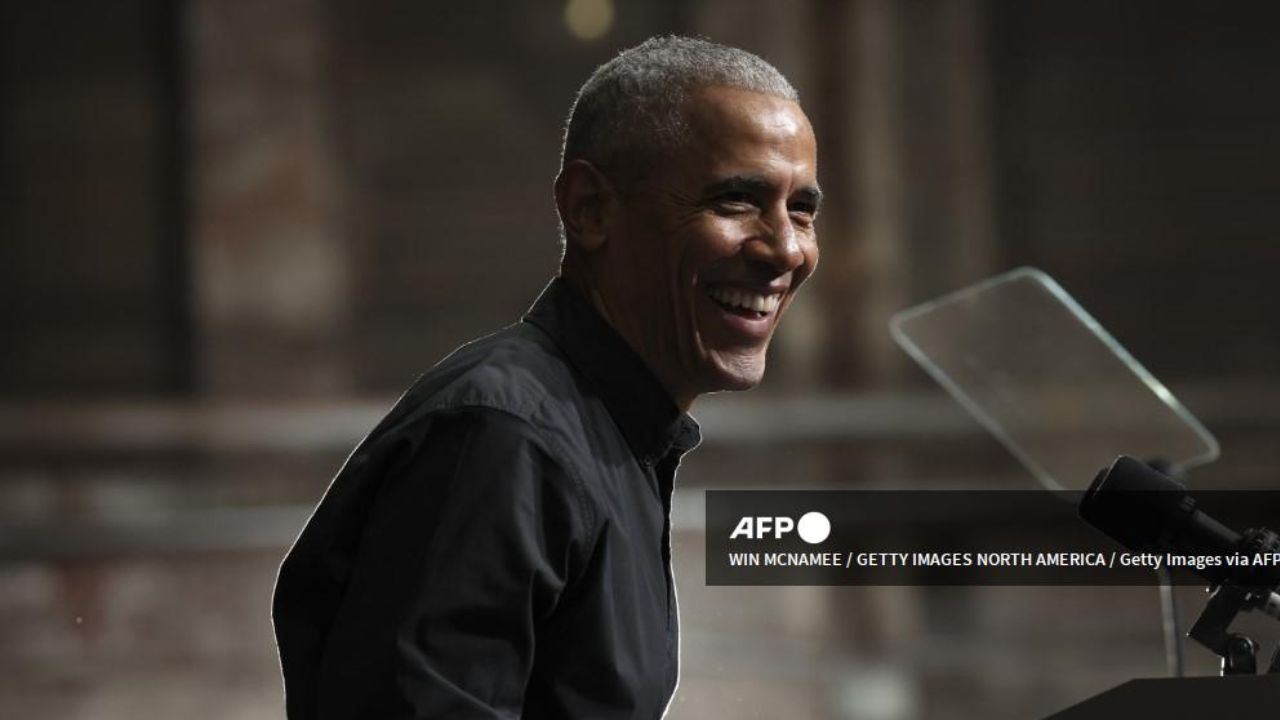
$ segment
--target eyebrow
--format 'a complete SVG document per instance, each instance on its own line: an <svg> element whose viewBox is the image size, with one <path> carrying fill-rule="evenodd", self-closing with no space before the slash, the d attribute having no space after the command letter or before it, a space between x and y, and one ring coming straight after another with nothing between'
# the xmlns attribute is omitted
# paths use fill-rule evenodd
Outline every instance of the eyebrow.
<svg viewBox="0 0 1280 720"><path fill-rule="evenodd" d="M776 188L773 182L757 176L731 176L715 182L705 188L704 195L711 197L730 192L741 192L752 194L772 193ZM811 203L816 207L820 206L823 198L823 191L816 185L801 187L793 195Z"/></svg>

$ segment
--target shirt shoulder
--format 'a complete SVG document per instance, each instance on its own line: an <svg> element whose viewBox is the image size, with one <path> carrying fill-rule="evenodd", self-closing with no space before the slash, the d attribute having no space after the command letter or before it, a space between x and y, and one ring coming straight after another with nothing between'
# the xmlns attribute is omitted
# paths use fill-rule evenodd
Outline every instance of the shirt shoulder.
<svg viewBox="0 0 1280 720"><path fill-rule="evenodd" d="M518 323L494 334L461 346L420 378L411 391L421 393L424 404L435 410L469 406L497 409L536 425L546 411L548 403L557 398L568 398L576 389L577 382L572 367L554 342L537 327L524 323Z"/></svg>
<svg viewBox="0 0 1280 720"><path fill-rule="evenodd" d="M513 416L540 430L549 423L553 424L581 392L573 368L552 340L537 328L526 323L517 323L498 332L463 345L422 375L397 403L407 415L453 411L463 408L488 408Z"/></svg>
<svg viewBox="0 0 1280 720"><path fill-rule="evenodd" d="M518 323L493 334L465 344L427 371L409 388L370 437L410 438L427 433L437 417L462 413L504 414L518 422L505 425L510 429L520 428L560 463L566 473L581 481L596 463L626 448L606 408L553 340L543 331L530 323Z"/></svg>

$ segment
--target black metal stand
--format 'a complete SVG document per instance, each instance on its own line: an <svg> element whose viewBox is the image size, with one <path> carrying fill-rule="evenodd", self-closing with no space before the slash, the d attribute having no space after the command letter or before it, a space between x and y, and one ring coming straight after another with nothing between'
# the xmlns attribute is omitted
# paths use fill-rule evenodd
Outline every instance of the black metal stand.
<svg viewBox="0 0 1280 720"><path fill-rule="evenodd" d="M1221 663L1221 676L1257 674L1257 653L1260 648L1258 643L1246 635L1229 632L1229 626L1240 612L1264 607L1271 601L1272 591L1244 588L1226 584L1210 588L1211 594L1209 602L1188 634L1192 638L1222 658ZM1274 654L1267 670L1267 674L1280 674L1280 647Z"/></svg>

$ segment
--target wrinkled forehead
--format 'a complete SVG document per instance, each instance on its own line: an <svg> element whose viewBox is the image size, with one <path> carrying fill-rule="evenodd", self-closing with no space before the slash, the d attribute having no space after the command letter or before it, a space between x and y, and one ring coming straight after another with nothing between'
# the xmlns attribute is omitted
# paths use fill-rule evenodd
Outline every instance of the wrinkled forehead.
<svg viewBox="0 0 1280 720"><path fill-rule="evenodd" d="M626 184L660 182L673 176L702 175L741 161L748 162L768 156L811 178L816 175L816 144L812 128L800 105L792 100L754 91L724 86L707 86L688 89L677 104L671 107L673 134L662 138L654 136L634 144L608 168L614 178Z"/></svg>
<svg viewBox="0 0 1280 720"><path fill-rule="evenodd" d="M692 130L715 136L728 132L749 135L776 135L790 138L813 134L808 120L797 102L784 98L741 88L711 86L691 89L685 97L683 113Z"/></svg>
<svg viewBox="0 0 1280 720"><path fill-rule="evenodd" d="M684 141L676 159L689 162L697 158L719 163L731 162L740 157L768 155L787 162L803 172L816 173L816 142L812 128L799 104L791 100L753 91L726 87L709 87L695 90L689 93L682 109L685 126Z"/></svg>

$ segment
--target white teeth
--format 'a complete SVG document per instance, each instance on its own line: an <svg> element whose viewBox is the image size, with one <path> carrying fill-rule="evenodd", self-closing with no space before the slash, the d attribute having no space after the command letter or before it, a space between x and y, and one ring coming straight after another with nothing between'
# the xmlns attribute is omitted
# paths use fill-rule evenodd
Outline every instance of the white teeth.
<svg viewBox="0 0 1280 720"><path fill-rule="evenodd" d="M757 312L771 313L775 311L780 304L781 294L771 294L765 295L733 288L719 286L710 288L709 295L715 300L723 304Z"/></svg>

